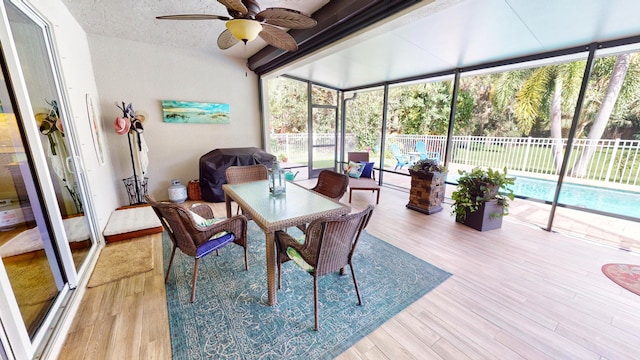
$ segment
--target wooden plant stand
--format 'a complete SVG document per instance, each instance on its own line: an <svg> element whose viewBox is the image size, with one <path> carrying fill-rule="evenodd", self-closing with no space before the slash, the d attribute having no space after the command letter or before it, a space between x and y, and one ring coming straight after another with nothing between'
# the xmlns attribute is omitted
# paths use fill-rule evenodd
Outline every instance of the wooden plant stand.
<svg viewBox="0 0 640 360"><path fill-rule="evenodd" d="M445 181L446 173L442 173L438 172L434 173L425 173L408 170L411 174L411 185L409 202L405 207L428 215L439 212L443 209L441 205L444 199L445 193Z"/></svg>

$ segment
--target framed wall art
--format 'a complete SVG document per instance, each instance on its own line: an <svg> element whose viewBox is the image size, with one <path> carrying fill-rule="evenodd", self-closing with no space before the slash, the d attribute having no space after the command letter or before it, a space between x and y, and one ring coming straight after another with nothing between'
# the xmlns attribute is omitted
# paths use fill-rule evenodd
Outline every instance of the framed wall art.
<svg viewBox="0 0 640 360"><path fill-rule="evenodd" d="M163 117L163 121L169 123L213 124L230 124L230 119L229 104L219 103L211 103L184 101L166 100L162 100Z"/></svg>

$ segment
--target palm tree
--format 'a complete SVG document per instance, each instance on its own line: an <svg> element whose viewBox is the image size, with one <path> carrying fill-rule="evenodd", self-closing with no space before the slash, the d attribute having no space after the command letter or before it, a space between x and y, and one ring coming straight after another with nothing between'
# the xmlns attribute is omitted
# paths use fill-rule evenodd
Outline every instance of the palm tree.
<svg viewBox="0 0 640 360"><path fill-rule="evenodd" d="M560 170L562 155L562 145L563 119L570 119L576 104L577 96L585 64L584 60L570 63L506 72L498 80L495 100L499 108L507 109L510 105L517 119L520 130L527 134L538 122L548 123L551 138L555 140L552 145L555 169ZM629 67L633 65L631 54L621 54L614 58L602 58L597 60L594 69L582 113L577 136L582 135L582 129L591 126L587 136L590 140L570 173L573 176L582 177L586 173L587 165L594 153L598 141L602 137L614 110L614 106L621 96L625 99L623 106L619 106L617 117L623 118L634 109L634 101L638 98L633 90L636 77L624 79ZM516 103L511 105L512 93L516 94ZM615 59L615 64L610 60Z"/></svg>
<svg viewBox="0 0 640 360"><path fill-rule="evenodd" d="M555 140L552 144L552 151L554 158L554 164L557 170L560 169L562 158L562 123L563 113L567 114L575 105L581 79L581 75L584 65L583 61L546 66L523 72L527 76L516 95L515 115L518 120L519 128L527 134L534 126L536 122L548 120L550 132L550 137Z"/></svg>

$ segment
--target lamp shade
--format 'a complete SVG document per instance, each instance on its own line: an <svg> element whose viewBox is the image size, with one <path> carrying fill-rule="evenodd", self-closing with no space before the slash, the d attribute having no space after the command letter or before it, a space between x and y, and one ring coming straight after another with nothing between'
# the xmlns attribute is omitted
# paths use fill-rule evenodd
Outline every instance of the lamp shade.
<svg viewBox="0 0 640 360"><path fill-rule="evenodd" d="M244 19L234 19L226 22L226 27L236 39L246 42L254 40L262 30L262 25L258 22L254 20Z"/></svg>

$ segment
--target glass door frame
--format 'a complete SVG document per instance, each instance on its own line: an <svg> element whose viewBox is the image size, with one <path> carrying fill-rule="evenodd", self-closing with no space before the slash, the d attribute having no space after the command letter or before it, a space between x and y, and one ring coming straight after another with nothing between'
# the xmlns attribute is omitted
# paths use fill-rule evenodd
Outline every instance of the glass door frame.
<svg viewBox="0 0 640 360"><path fill-rule="evenodd" d="M15 70L9 67L9 71L17 104L16 110L20 113L29 144L31 156L37 164L34 164L45 207L50 219L61 219L62 215L58 206L52 179L50 174L44 149L40 140L40 134L36 121L25 121L32 118L31 114L35 114L28 92L28 87L24 78L12 35L11 37L11 51L17 66ZM59 111L62 122L69 139L75 139L76 137L73 132L74 128L70 121L71 117L67 106L68 102L66 94L63 90L59 68L54 52L53 39L50 31L51 25L38 13L32 8L21 1L13 0L4 0L10 2L20 10L42 29L42 34L45 42L50 67L53 73L53 79L56 92L60 97ZM72 289L78 285L78 278L70 251L61 251L60 255L68 283ZM68 245L66 232L62 222L50 221L51 226L59 249L68 248L64 245ZM77 175L83 173L83 168L80 157L76 150L77 145L74 141L70 141L70 162ZM79 188L84 185L79 178ZM19 83L13 81L17 75ZM83 203L88 202L83 197Z"/></svg>
<svg viewBox="0 0 640 360"><path fill-rule="evenodd" d="M316 178L322 170L330 169L335 170L338 159L338 137L340 130L338 99L341 93L337 90L307 81L308 111L308 133L308 170L309 178ZM317 145L314 140L315 138L315 133L313 123L314 109L334 109L334 140L332 144L323 144ZM329 147L333 147L334 157L334 166L330 168L314 168L314 150L318 148L327 148ZM332 105L322 104L317 104L313 102L313 86L321 87L336 92L336 104Z"/></svg>
<svg viewBox="0 0 640 360"><path fill-rule="evenodd" d="M69 299L70 291L77 286L79 279L78 274L86 272L91 261L84 261L81 267L76 270L63 222L57 220L62 218L47 160L29 96L28 89L9 22L5 2L0 3L0 14L3 19L0 29L0 41L2 45L3 71L12 99L13 111L18 119L25 143L25 150L34 179L36 190L42 211L42 217L46 222L52 236L51 240L57 245L56 261L62 274L63 284L43 321L37 331L30 337L23 321L4 266L0 264L0 323L1 327L0 342L10 358L32 358L42 347L55 330L52 325L64 316L63 311L69 311L63 306ZM87 259L92 259L97 252L96 239L99 239L97 225L94 219L95 214L88 195L88 187L83 170L83 165L77 149L79 148L71 120L73 118L67 106L68 102L62 83L62 76L55 52L53 37L51 31L52 25L30 6L19 0L5 0L15 6L41 29L46 48L49 65L52 72L55 90L62 104L59 108L62 122L69 139L70 162L76 173L76 178L93 244Z"/></svg>
<svg viewBox="0 0 640 360"><path fill-rule="evenodd" d="M70 154L67 165L72 167L79 192L80 199L89 230L92 247L86 259L88 259L97 254L98 249L96 245L101 239L101 231L96 221L97 215L91 201L89 184L86 178L85 167L79 149L81 148L72 119L74 118L68 105L70 103L62 75L61 66L58 61L59 57L54 46L54 38L51 32L53 25L28 4L23 3L23 0L7 0L15 5L41 27L48 54L49 65L51 69L56 92L60 98L60 103L58 107L60 117L70 146L68 150ZM75 266L69 251L69 258L64 263L68 282L72 289L77 286L81 275L88 271L90 261L84 261L78 270ZM59 244L67 245L66 232L62 223L57 223L58 229L56 236L60 233L65 235L64 241L58 241ZM68 269L74 269L70 273ZM56 197L54 192L53 197Z"/></svg>
<svg viewBox="0 0 640 360"><path fill-rule="evenodd" d="M57 214L61 217L50 176L48 172L44 149L40 141L37 141L39 134L35 121L21 121L23 114L33 113L26 91L26 83L20 70L15 47L8 25L4 4L0 4L0 8L5 21L0 28L0 41L2 45L2 59L6 64L6 71L3 70L6 82L11 84L10 95L13 99L14 112L18 121L22 123L21 129L26 137L25 150L30 161L31 170L38 179L38 186L41 191L38 197L44 210L50 214ZM21 315L18 304L13 292L4 264L0 264L0 273L0 321L9 344L3 344L4 349L11 352L17 358L31 358L35 353L37 346L42 340L46 329L51 322L51 316L47 316L41 327L32 340L29 336ZM60 291L52 308L54 312L60 301L70 289L66 281ZM54 240L59 234L53 221L49 223L54 233ZM60 260L65 258L64 251L60 251ZM61 260L64 271L68 269Z"/></svg>

